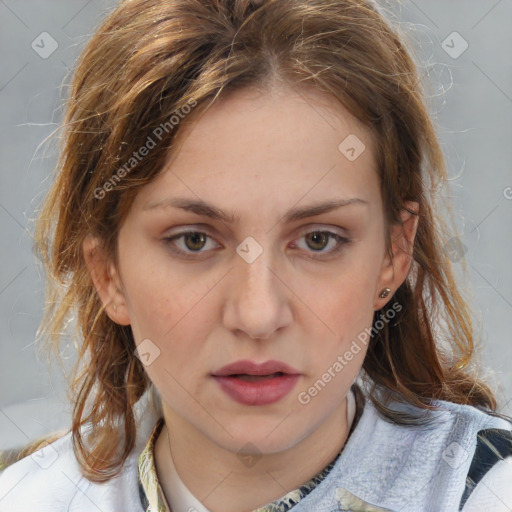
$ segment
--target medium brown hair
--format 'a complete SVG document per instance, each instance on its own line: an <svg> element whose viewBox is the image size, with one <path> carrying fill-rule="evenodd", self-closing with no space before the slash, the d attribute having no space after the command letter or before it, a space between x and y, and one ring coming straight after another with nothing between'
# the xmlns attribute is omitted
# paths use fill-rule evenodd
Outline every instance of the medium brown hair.
<svg viewBox="0 0 512 512"><path fill-rule="evenodd" d="M96 482L106 481L118 473L135 443L136 425L133 406L151 384L139 359L134 354L135 345L130 326L117 325L107 316L85 264L81 243L90 232L102 239L106 252L117 261L116 243L119 230L137 192L158 175L181 127L223 95L250 86L266 91L269 86L312 87L333 97L371 130L376 142L375 152L387 225L387 252L391 255L390 226L399 222L405 200L419 202L419 216L411 272L385 308L375 313L374 322L396 301L403 307L398 316L372 335L363 368L372 387L368 394L383 416L394 422L410 422L388 407L392 396L428 411L434 398L496 410L496 402L491 391L468 370L475 349L469 305L455 284L451 262L443 246L455 232L452 214L449 223L440 219L437 195L447 178L443 157L428 110L414 59L395 29L369 0L125 0L108 16L85 47L76 66L63 126L62 147L56 177L39 217L36 232L36 249L44 263L48 277L47 308L40 332L56 347L69 314L75 310L79 343L79 359L73 376L74 404L72 428L74 451L86 477ZM165 126L157 145L139 162L129 160L161 126ZM91 424L91 436L85 441L81 426ZM176 125L170 122L172 115L180 117ZM117 435L117 425L123 424L121 435Z"/></svg>

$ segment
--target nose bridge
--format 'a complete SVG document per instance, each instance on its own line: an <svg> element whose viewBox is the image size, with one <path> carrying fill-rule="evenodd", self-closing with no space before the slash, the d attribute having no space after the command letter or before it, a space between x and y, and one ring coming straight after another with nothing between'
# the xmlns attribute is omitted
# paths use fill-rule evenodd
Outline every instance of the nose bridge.
<svg viewBox="0 0 512 512"><path fill-rule="evenodd" d="M275 291L274 287L275 276L273 270L275 266L275 262L270 249L264 249L262 253L252 262L244 260L240 262L240 270L239 274L245 286L248 295L252 295L257 299L260 294L264 294L262 298L269 299Z"/></svg>
<svg viewBox="0 0 512 512"><path fill-rule="evenodd" d="M240 295L239 299L255 303L261 301L269 305L275 300L276 290L276 279L273 272L276 263L270 243L270 237L267 236L261 243L252 237L248 237L237 249L237 253L240 259L237 263L237 275L241 285Z"/></svg>
<svg viewBox="0 0 512 512"><path fill-rule="evenodd" d="M273 332L287 323L291 317L284 287L276 275L279 264L277 251L273 251L270 245L271 236L259 237L262 243L251 237L247 237L237 248L230 298L230 302L227 306L225 319L226 327L244 331L252 338L265 338L271 336Z"/></svg>

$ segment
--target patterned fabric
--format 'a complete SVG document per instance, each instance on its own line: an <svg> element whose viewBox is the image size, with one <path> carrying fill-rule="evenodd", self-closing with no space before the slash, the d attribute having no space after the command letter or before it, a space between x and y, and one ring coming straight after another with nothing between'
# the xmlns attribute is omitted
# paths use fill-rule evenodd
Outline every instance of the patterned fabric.
<svg viewBox="0 0 512 512"><path fill-rule="evenodd" d="M389 509L385 509L368 503L355 496L351 493L342 487L338 487L336 490L336 497L338 506L337 510L345 512L394 512Z"/></svg>
<svg viewBox="0 0 512 512"><path fill-rule="evenodd" d="M471 494L478 484L496 463L509 457L512 457L512 432L500 429L485 429L478 432L477 437L477 445L466 480L466 484L460 505L459 510L463 510L464 506Z"/></svg>
<svg viewBox="0 0 512 512"><path fill-rule="evenodd" d="M153 431L144 449L139 457L139 494L143 508L147 512L171 512L157 476L154 460L154 445L164 425L164 419L160 418L157 422ZM255 512L288 512L315 488L329 473L342 453L341 451L333 461L318 474L299 488L292 491L275 501L253 511ZM349 437L355 427L363 410L364 404L360 401L365 399L359 389L353 389L356 399L356 414L349 432ZM360 512L383 510L385 509L377 509L359 508Z"/></svg>
<svg viewBox="0 0 512 512"><path fill-rule="evenodd" d="M146 512L170 512L164 494L157 477L153 452L155 442L161 430L165 424L163 418L160 418L157 423L149 439L145 448L139 456L139 493L143 507Z"/></svg>

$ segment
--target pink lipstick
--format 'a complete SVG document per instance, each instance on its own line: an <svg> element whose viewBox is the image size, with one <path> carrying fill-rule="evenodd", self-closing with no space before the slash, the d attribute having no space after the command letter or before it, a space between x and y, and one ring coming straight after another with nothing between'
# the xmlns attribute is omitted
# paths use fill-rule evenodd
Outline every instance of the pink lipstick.
<svg viewBox="0 0 512 512"><path fill-rule="evenodd" d="M281 362L270 360L260 364L249 360L241 360L223 367L211 375L219 384L222 390L231 398L239 403L246 405L265 405L277 402L290 393L295 386L301 375L299 371Z"/></svg>

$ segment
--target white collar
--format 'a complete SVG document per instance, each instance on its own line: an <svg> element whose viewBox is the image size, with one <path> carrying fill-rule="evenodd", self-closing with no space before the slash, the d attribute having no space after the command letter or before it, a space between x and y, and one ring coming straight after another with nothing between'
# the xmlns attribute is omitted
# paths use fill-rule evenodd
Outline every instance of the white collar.
<svg viewBox="0 0 512 512"><path fill-rule="evenodd" d="M168 498L169 502L168 504L172 512L188 512L192 510L196 512L210 512L191 492L182 481L178 474L171 456L169 462L169 479L170 495Z"/></svg>

